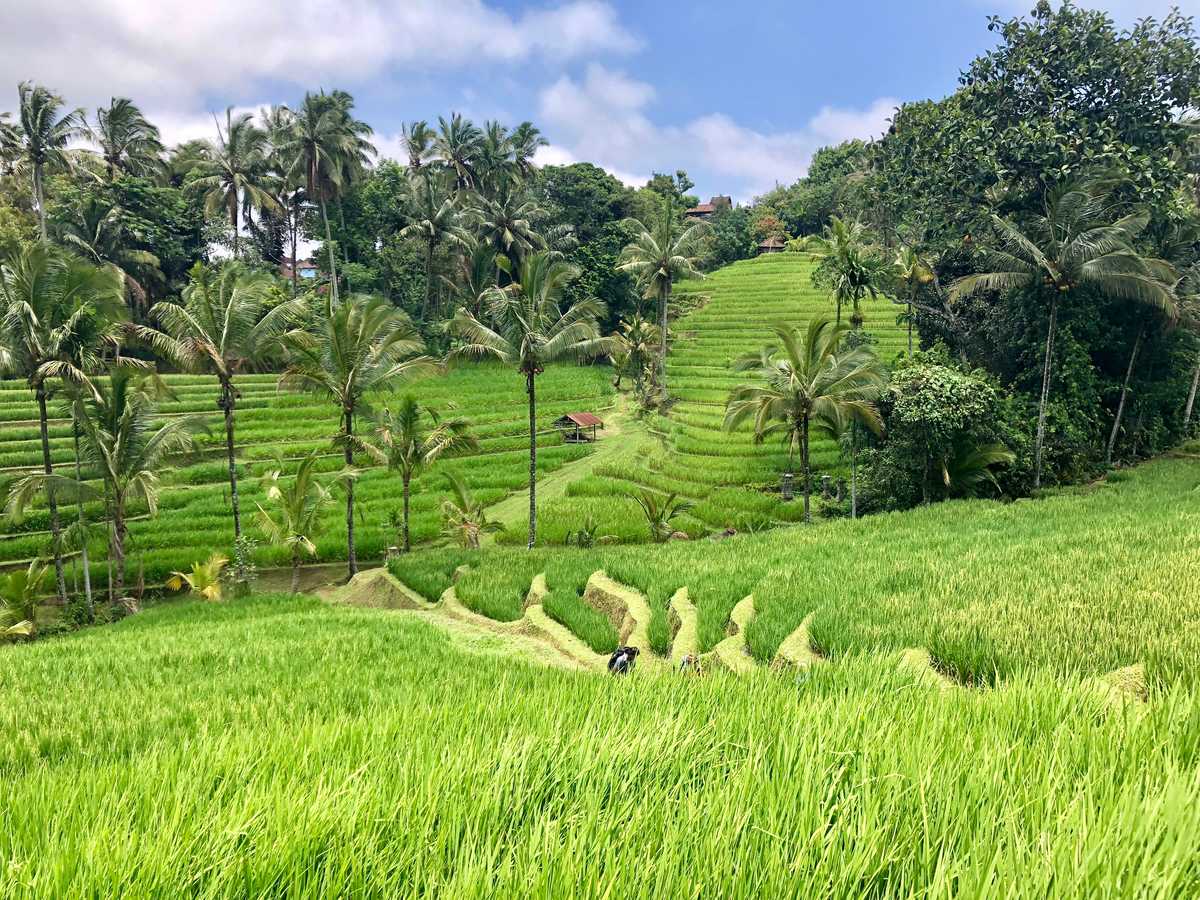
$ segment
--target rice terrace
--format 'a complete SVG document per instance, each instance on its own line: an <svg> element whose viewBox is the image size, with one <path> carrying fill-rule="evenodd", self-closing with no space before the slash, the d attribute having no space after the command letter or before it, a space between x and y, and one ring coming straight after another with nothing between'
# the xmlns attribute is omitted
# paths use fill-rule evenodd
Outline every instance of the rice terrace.
<svg viewBox="0 0 1200 900"><path fill-rule="evenodd" d="M1193 0L868 4L860 10L576 0L164 5L154 10L86 1L1 14L0 95L0 897L1191 898L1200 895L1200 54Z"/></svg>

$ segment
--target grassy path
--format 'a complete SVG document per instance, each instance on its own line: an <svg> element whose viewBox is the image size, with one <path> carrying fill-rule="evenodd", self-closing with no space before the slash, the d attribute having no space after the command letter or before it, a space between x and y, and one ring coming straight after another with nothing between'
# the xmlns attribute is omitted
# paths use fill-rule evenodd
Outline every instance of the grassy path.
<svg viewBox="0 0 1200 900"><path fill-rule="evenodd" d="M538 478L537 495L539 506L548 501L564 497L570 484L594 473L599 467L620 462L623 458L632 460L641 446L651 439L642 424L632 415L627 395L618 393L614 405L606 412L605 427L592 452L578 460L565 464L553 472ZM529 492L527 487L507 496L487 509L488 516L508 528L519 528L527 523L529 504ZM484 547L495 543L495 535L489 533L480 541Z"/></svg>

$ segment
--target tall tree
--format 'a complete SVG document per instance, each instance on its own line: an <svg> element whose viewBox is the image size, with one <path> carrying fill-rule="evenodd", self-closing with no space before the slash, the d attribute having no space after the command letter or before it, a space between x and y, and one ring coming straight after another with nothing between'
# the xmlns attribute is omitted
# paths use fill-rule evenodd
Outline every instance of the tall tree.
<svg viewBox="0 0 1200 900"><path fill-rule="evenodd" d="M158 128L146 119L139 108L129 98L111 98L109 106L96 109L96 124L88 126L89 137L99 148L110 183L120 174L147 176L156 174L163 166L162 156L164 149Z"/></svg>
<svg viewBox="0 0 1200 900"><path fill-rule="evenodd" d="M1034 215L1022 226L993 214L991 218L997 246L981 249L980 264L984 271L961 278L950 286L950 301L989 291L1025 290L1040 300L1048 312L1035 448L1035 487L1041 486L1047 401L1049 396L1055 335L1060 307L1082 289L1164 310L1173 304L1173 290L1159 279L1156 269L1133 249L1132 241L1147 225L1148 217L1141 213L1105 222L1109 196L1104 184L1078 180L1066 183L1048 194L1044 213Z"/></svg>
<svg viewBox="0 0 1200 900"><path fill-rule="evenodd" d="M670 204L666 204L661 215L652 225L636 219L626 220L626 225L634 230L635 238L621 252L616 269L633 275L642 286L644 297L657 301L660 344L658 358L658 384L663 396L667 398L666 361L668 331L667 320L672 284L679 279L702 277L697 268L703 251L702 240L709 232L709 226L702 221L681 225L677 221Z"/></svg>
<svg viewBox="0 0 1200 900"><path fill-rule="evenodd" d="M226 122L223 130L218 122L216 141L205 144L199 157L193 161L189 188L203 198L206 214L211 216L224 209L231 225L234 257L239 256L241 216L250 214L253 209L278 209L279 204L274 195L267 168L268 134L256 125L250 113L242 113L235 117L230 106L226 112Z"/></svg>
<svg viewBox="0 0 1200 900"><path fill-rule="evenodd" d="M367 398L371 393L388 389L401 380L437 371L437 362L422 354L424 345L408 316L383 299L352 294L336 306L329 300L314 332L290 332L284 337L292 359L280 378L280 388L308 391L323 396L339 408L340 427L334 443L343 449L347 471L353 468L353 453L365 445L355 434L356 416L369 410ZM351 576L358 571L354 531L354 486L352 481L346 484L346 517L348 566Z"/></svg>
<svg viewBox="0 0 1200 900"><path fill-rule="evenodd" d="M307 197L318 204L321 211L331 276L330 291L336 304L338 291L335 248L329 223L328 204L340 197L363 170L374 153L374 148L368 139L372 132L369 126L353 117L353 98L343 91L308 93L300 108L295 113L291 132L278 150L291 159L294 170L303 173Z"/></svg>
<svg viewBox="0 0 1200 900"><path fill-rule="evenodd" d="M402 128L403 141L409 169L413 172L420 171L434 156L434 147L437 134L423 119L404 124Z"/></svg>
<svg viewBox="0 0 1200 900"><path fill-rule="evenodd" d="M426 319L430 314L435 283L433 268L434 257L438 247L445 243L466 246L470 246L470 235L462 225L457 201L454 195L440 189L441 179L426 169L410 179L409 186L412 221L400 231L400 238L419 240L425 252L425 295L421 319Z"/></svg>
<svg viewBox="0 0 1200 900"><path fill-rule="evenodd" d="M529 419L529 520L528 547L532 549L536 540L536 461L537 456L536 379L550 363L569 355L584 356L606 352L611 342L599 336L598 321L604 314L603 304L593 298L581 299L564 312L560 308L564 290L579 269L556 258L548 251L525 256L513 281L504 287L488 291L488 324L461 308L450 325L463 342L453 353L459 357L494 358L514 367L525 377Z"/></svg>
<svg viewBox="0 0 1200 900"><path fill-rule="evenodd" d="M412 479L434 463L445 453L478 449L478 440L470 433L470 423L460 417L442 419L434 409L420 406L412 394L402 397L395 412L385 408L378 421L373 455L391 471L400 472L402 487L402 548L405 553L410 552L410 492Z"/></svg>
<svg viewBox="0 0 1200 900"><path fill-rule="evenodd" d="M96 335L108 323L124 316L123 289L119 275L111 268L96 268L45 243L32 246L0 267L0 346L4 346L9 369L23 377L37 400L44 478L52 478L53 469L49 446L47 400L56 381L94 388L88 378L98 359ZM47 492L57 591L61 600L66 598L57 501L53 489Z"/></svg>
<svg viewBox="0 0 1200 900"><path fill-rule="evenodd" d="M934 282L934 273L931 265L912 246L904 246L898 251L893 267L896 280L903 293L907 307L907 322L908 354L913 354L914 303L922 287Z"/></svg>
<svg viewBox="0 0 1200 900"><path fill-rule="evenodd" d="M844 220L834 215L820 236L813 235L803 242L804 249L813 253L819 261L812 277L815 284L829 289L833 292L837 310L836 321L840 323L843 305L850 303L853 307L852 325L859 328L863 320L860 303L865 297L877 295L884 270L883 264L871 247L865 227L860 222Z"/></svg>
<svg viewBox="0 0 1200 900"><path fill-rule="evenodd" d="M47 240L47 225L44 177L47 168L71 168L67 148L70 141L83 133L86 123L84 110L77 108L63 113L63 99L45 87L26 81L18 85L19 107L17 127L9 139L15 140L18 159L27 165L32 178L33 199L37 210L41 240Z"/></svg>
<svg viewBox="0 0 1200 900"><path fill-rule="evenodd" d="M488 244L497 253L508 257L514 268L518 267L522 257L531 252L548 249L545 237L539 231L537 226L547 218L547 213L538 203L513 186L509 185L499 188L492 197L478 196L469 211L474 230L480 241Z"/></svg>
<svg viewBox="0 0 1200 900"><path fill-rule="evenodd" d="M307 302L301 298L270 306L272 279L265 274L248 272L240 263L230 262L217 271L199 264L192 270L190 283L182 293L182 303L164 302L155 305L151 315L162 325L162 332L143 327L137 333L163 355L185 369L215 376L220 389L217 405L224 417L229 480L235 542L242 535L235 451L235 409L239 393L234 382L237 374L271 359L280 349L279 338L301 315Z"/></svg>
<svg viewBox="0 0 1200 900"><path fill-rule="evenodd" d="M439 161L444 168L453 173L456 187L460 192L475 188L479 184L478 160L482 139L482 133L474 124L458 113L453 113L449 120L440 117L438 133L434 141L434 150Z"/></svg>
<svg viewBox="0 0 1200 900"><path fill-rule="evenodd" d="M734 370L755 372L765 384L747 384L736 387L728 398L724 426L728 431L752 420L754 439L757 444L774 435L782 438L789 451L789 470L796 450L800 451L804 480L804 519L811 522L810 502L812 487L810 442L813 425L832 432L839 423L855 420L876 433L882 432L882 420L875 404L884 384L885 369L867 344L844 350L840 344L850 328L827 317L810 320L804 332L783 323L773 326L780 345L735 360Z"/></svg>

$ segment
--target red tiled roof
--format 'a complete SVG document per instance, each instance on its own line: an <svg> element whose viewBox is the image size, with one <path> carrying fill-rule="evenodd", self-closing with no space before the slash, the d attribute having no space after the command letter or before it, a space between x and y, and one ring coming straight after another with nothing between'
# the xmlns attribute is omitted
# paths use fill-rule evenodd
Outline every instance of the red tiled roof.
<svg viewBox="0 0 1200 900"><path fill-rule="evenodd" d="M689 214L696 213L710 213L714 211L714 205L711 203L702 203L685 211Z"/></svg>

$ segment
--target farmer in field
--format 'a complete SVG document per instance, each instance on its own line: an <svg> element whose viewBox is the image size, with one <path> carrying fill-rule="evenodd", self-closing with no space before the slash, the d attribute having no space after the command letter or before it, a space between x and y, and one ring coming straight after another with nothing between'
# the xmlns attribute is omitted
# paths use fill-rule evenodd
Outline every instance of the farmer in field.
<svg viewBox="0 0 1200 900"><path fill-rule="evenodd" d="M620 646L611 654L608 664L608 671L614 675L622 675L631 673L634 667L636 658L639 652L638 647Z"/></svg>

